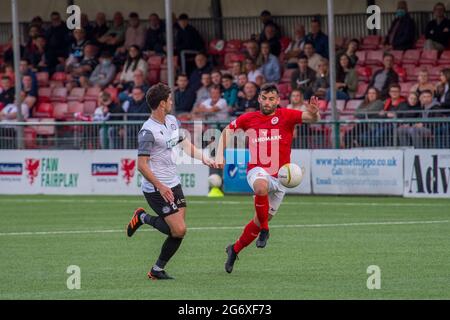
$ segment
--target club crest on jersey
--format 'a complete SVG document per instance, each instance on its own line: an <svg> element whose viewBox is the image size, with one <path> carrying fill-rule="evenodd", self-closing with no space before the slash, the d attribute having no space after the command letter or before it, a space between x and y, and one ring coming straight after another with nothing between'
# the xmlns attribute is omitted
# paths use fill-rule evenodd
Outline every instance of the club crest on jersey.
<svg viewBox="0 0 450 320"><path fill-rule="evenodd" d="M272 125L275 125L279 122L279 118L277 117L273 117L271 120Z"/></svg>

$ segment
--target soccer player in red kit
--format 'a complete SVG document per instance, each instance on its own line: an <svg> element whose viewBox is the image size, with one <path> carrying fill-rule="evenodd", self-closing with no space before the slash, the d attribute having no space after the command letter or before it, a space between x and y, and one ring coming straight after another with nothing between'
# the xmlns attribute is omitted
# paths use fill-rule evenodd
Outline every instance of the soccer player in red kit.
<svg viewBox="0 0 450 320"><path fill-rule="evenodd" d="M245 227L242 234L237 241L226 248L227 258L224 269L231 274L236 259L239 252L251 243L258 237L255 245L259 248L265 248L269 235L269 228L268 224L279 208L285 193L285 189L277 178L279 168L290 161L291 148L294 129L297 124L317 122L320 118L317 97L312 97L306 107L306 111L301 111L279 107L280 99L278 90L275 84L268 83L262 86L258 99L260 106L260 110L243 114L229 124L222 133L217 150L216 163L223 168L224 164L224 152L228 139L239 129L243 130L248 140L250 152L250 160L247 167L247 180L254 193L255 216Z"/></svg>

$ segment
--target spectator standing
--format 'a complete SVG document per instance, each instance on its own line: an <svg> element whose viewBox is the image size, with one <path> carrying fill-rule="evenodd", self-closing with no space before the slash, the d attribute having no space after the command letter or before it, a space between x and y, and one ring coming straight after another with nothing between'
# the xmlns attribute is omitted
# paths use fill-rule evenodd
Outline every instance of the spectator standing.
<svg viewBox="0 0 450 320"><path fill-rule="evenodd" d="M411 16L409 15L406 1L399 1L397 6L397 10L395 14L395 18L392 22L387 35L384 40L385 50L406 50L414 48L415 38L415 23Z"/></svg>
<svg viewBox="0 0 450 320"><path fill-rule="evenodd" d="M310 25L311 31L306 37L306 42L311 42L313 45L316 53L328 59L329 54L328 41L328 36L323 33L321 29L321 23L319 19L313 18Z"/></svg>

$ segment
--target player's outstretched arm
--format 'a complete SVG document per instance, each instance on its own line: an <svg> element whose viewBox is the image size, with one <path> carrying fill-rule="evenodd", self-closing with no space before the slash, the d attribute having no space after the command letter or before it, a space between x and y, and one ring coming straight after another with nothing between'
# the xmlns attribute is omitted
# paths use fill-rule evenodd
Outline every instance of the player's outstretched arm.
<svg viewBox="0 0 450 320"><path fill-rule="evenodd" d="M195 159L203 161L202 162L202 163L212 168L217 168L216 162L204 154L202 150L194 146L189 140L185 138L181 143L181 146L186 154Z"/></svg>
<svg viewBox="0 0 450 320"><path fill-rule="evenodd" d="M218 167L219 168L223 169L225 164L224 157L224 152L226 148L228 134L226 133L230 130L228 125L222 132L218 143L216 152L215 161Z"/></svg>
<svg viewBox="0 0 450 320"><path fill-rule="evenodd" d="M307 110L306 111L302 113L302 122L305 123L314 123L320 120L321 119L319 111L318 103L319 99L316 97L314 95L306 105Z"/></svg>
<svg viewBox="0 0 450 320"><path fill-rule="evenodd" d="M155 187L160 193L166 202L170 203L174 201L174 197L173 193L171 189L160 182L153 173L150 168L148 164L149 156L145 156L142 155L138 156L138 171L143 175L145 179L155 186Z"/></svg>

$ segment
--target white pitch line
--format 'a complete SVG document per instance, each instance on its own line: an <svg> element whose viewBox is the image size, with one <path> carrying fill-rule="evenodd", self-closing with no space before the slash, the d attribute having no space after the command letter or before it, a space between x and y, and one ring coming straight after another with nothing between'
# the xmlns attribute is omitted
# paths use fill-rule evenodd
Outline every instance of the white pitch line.
<svg viewBox="0 0 450 320"><path fill-rule="evenodd" d="M273 225L269 228L317 228L338 227L361 226L390 225L406 225L429 224L438 224L449 223L450 220L432 220L430 221L395 221L373 222L357 222L351 223L329 224L307 224L285 225ZM107 229L103 230L77 230L55 231L31 232L20 232L0 233L0 236L16 236L53 235L76 234L110 233L125 233L125 230L111 229ZM188 230L196 231L217 230L227 230L242 229L244 226L225 226L221 227L217 226L212 226L210 227L188 227ZM154 229L144 229L143 231L157 231Z"/></svg>
<svg viewBox="0 0 450 320"><path fill-rule="evenodd" d="M316 205L330 206L334 207L338 205L347 206L371 206L378 207L376 206L407 207L449 207L449 204L439 203L389 203L367 202L321 202L303 201L301 200L297 202L284 201L281 205L309 205L318 206ZM47 199L0 199L0 202L21 203L93 203L97 204L102 203L136 203L143 201L140 199L133 200L121 199ZM193 200L188 200L188 204L214 204L237 205L246 204L253 205L253 201L237 201L219 200L215 201Z"/></svg>

